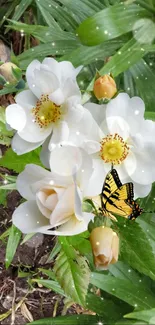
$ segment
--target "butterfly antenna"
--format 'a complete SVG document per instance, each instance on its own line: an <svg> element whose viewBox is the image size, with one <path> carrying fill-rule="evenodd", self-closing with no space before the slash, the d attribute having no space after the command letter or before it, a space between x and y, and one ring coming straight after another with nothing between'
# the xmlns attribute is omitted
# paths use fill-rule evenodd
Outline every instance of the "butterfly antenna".
<svg viewBox="0 0 155 325"><path fill-rule="evenodd" d="M114 164L112 162L111 166L111 170L115 169L114 168Z"/></svg>

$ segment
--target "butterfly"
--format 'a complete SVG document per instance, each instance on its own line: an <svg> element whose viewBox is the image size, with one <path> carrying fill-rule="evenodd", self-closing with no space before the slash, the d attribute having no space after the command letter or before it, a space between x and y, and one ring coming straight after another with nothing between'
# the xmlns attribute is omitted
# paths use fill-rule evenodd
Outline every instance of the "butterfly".
<svg viewBox="0 0 155 325"><path fill-rule="evenodd" d="M103 214L108 216L113 219L116 220L114 216L115 214L129 219L130 220L136 219L143 211L140 207L134 200L134 196L133 183L130 183L122 184L119 178L117 171L113 168L107 175L104 182L101 194L100 193L101 203L101 209L100 209L103 213Z"/></svg>

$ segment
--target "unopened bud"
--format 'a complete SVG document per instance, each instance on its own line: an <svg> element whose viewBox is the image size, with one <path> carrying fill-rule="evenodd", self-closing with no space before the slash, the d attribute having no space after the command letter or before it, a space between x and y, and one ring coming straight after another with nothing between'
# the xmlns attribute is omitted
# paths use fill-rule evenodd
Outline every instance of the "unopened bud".
<svg viewBox="0 0 155 325"><path fill-rule="evenodd" d="M90 240L94 257L94 262L97 269L102 270L107 269L110 264L112 264L116 263L118 259L119 249L119 238L117 235L111 228L102 226L93 229L90 236Z"/></svg>
<svg viewBox="0 0 155 325"><path fill-rule="evenodd" d="M108 75L105 75L100 77L95 81L94 85L94 89L93 90L95 95L97 99L110 99L116 94L117 90L116 84L113 78Z"/></svg>
<svg viewBox="0 0 155 325"><path fill-rule="evenodd" d="M17 79L16 79L14 74L13 73L13 69L19 69L14 63L10 62L7 62L3 64L0 67L0 74L4 77L6 81L12 83L17 81Z"/></svg>

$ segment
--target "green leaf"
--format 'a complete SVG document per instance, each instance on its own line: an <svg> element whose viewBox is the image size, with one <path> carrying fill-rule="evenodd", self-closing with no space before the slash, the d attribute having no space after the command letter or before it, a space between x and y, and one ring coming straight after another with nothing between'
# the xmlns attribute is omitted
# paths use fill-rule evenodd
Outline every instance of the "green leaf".
<svg viewBox="0 0 155 325"><path fill-rule="evenodd" d="M77 30L80 39L83 44L91 46L99 44L105 41L113 39L133 30L133 29L138 17L138 19L149 16L148 15L147 11L140 7L134 4L128 6L123 3L108 8L103 10L91 17L90 17L83 22L81 24Z"/></svg>
<svg viewBox="0 0 155 325"><path fill-rule="evenodd" d="M81 256L79 256L75 250L67 243L65 243L65 238L62 247L63 247L59 255L56 260L54 268L54 270L56 277L64 291L66 295L70 297L72 300L81 305L84 305L87 291L89 283L89 277L90 273L89 270L88 265L85 258Z"/></svg>
<svg viewBox="0 0 155 325"><path fill-rule="evenodd" d="M154 309L139 311L140 312L135 312L128 314L123 317L128 318L136 319L144 321L149 322L149 324L154 324L155 320L155 308L152 308Z"/></svg>
<svg viewBox="0 0 155 325"><path fill-rule="evenodd" d="M113 277L109 275L105 275L97 273L92 273L91 279L90 280L91 284L92 284L103 290L108 293L126 302L132 306L136 308L146 309L153 307L154 307L155 301L155 297L151 292L151 291L146 288L141 288L141 284L132 284L131 281L127 280L121 280Z"/></svg>
<svg viewBox="0 0 155 325"><path fill-rule="evenodd" d="M155 121L155 112L145 111L144 115L145 119L149 119L150 120Z"/></svg>
<svg viewBox="0 0 155 325"><path fill-rule="evenodd" d="M119 234L121 241L121 248L120 255L122 260L126 262L141 273L143 273L153 279L155 279L155 258L153 253L152 248L144 232L137 222L124 221L120 217L117 226L117 230Z"/></svg>
<svg viewBox="0 0 155 325"><path fill-rule="evenodd" d="M30 64L33 59L38 59L42 61L46 56L53 56L58 55L58 56L66 54L64 53L69 53L76 48L77 48L77 42L73 40L69 40L67 41L63 40L59 40L51 43L43 44L42 44L28 50L19 55L18 58L20 65L20 66L22 69L26 69L28 65L29 64Z"/></svg>
<svg viewBox="0 0 155 325"><path fill-rule="evenodd" d="M40 284L47 288L51 289L52 291L56 291L55 292L60 294L61 295L65 296L65 294L63 290L61 288L58 282L51 280L36 279L32 279L31 282L37 282L37 284Z"/></svg>
<svg viewBox="0 0 155 325"><path fill-rule="evenodd" d="M35 233L31 233L26 235L25 235L23 240L22 241L20 245L23 245L25 243L35 235Z"/></svg>
<svg viewBox="0 0 155 325"><path fill-rule="evenodd" d="M136 86L136 88L138 92L140 97L143 99L146 106L146 110L150 111L154 111L154 89L155 79L155 75L146 62L142 59L141 60L131 67L130 67L129 71L130 71Z"/></svg>
<svg viewBox="0 0 155 325"><path fill-rule="evenodd" d="M110 265L109 270L111 274L117 278L123 279L126 280L130 280L132 284L140 282L142 286L142 283L141 276L128 265L121 261L118 261L116 264Z"/></svg>
<svg viewBox="0 0 155 325"><path fill-rule="evenodd" d="M32 325L84 325L97 325L101 324L98 322L103 320L97 316L83 315L74 315L72 316L61 316L54 318L46 318L38 320L28 324L27 325L31 324Z"/></svg>
<svg viewBox="0 0 155 325"><path fill-rule="evenodd" d="M126 313L130 311L132 311L132 307L124 303L122 307L122 305L120 306L115 303L110 299L103 298L93 294L89 294L88 293L86 302L87 306L87 309L94 311L97 315L102 316L102 317L106 323L111 324L118 320Z"/></svg>
<svg viewBox="0 0 155 325"><path fill-rule="evenodd" d="M12 19L16 21L17 19L18 21L20 17L21 17L28 7L32 2L32 0L21 0L19 4L16 8L15 12L12 18Z"/></svg>
<svg viewBox="0 0 155 325"><path fill-rule="evenodd" d="M16 22L18 21L9 20L12 24L8 26L11 28L11 29L19 31L23 30L24 33L33 36L39 40L44 43L49 42L47 43L59 40L76 40L76 36L73 34L72 33L59 30L52 26L48 27L49 26L33 25L29 25L24 23Z"/></svg>
<svg viewBox="0 0 155 325"><path fill-rule="evenodd" d="M16 250L18 246L19 242L21 238L21 231L13 225L12 225L11 229L9 233L9 236L7 244L6 253L5 265L7 269L9 267L13 259L16 252Z"/></svg>
<svg viewBox="0 0 155 325"><path fill-rule="evenodd" d="M108 74L110 73L115 77L119 75L121 73L127 70L144 56L148 50L148 47L143 46L133 38L127 42L105 65L99 71L100 75ZM95 77L93 79L86 90L88 92L92 91L94 83ZM84 103L89 100L90 96L89 94L85 94L83 97L83 101ZM141 32L137 32L137 37L143 33L147 32L141 28Z"/></svg>
<svg viewBox="0 0 155 325"><path fill-rule="evenodd" d="M67 59L67 60L71 61L74 66L78 66L82 64L82 65L86 65L90 64L90 63L100 59L103 60L109 56L113 55L118 48L125 43L121 40L111 40L113 41L108 41L96 46L91 47L89 46L81 46L77 48L68 55L61 58L61 60Z"/></svg>
<svg viewBox="0 0 155 325"><path fill-rule="evenodd" d="M50 254L47 261L48 263L51 262L60 251L61 249L61 245L59 241L57 241Z"/></svg>
<svg viewBox="0 0 155 325"><path fill-rule="evenodd" d="M55 20L59 26L59 31L61 30L63 33L62 29L65 30L73 31L75 30L77 26L77 22L76 21L73 17L72 13L71 13L58 3L55 3L55 1L49 0L45 0L41 2L41 3L36 0L36 3L38 7L42 13L46 21L50 22L50 15L51 17L51 24L53 20ZM47 10L49 14L48 15L48 21L47 18ZM55 23L51 25L55 26L56 23Z"/></svg>
<svg viewBox="0 0 155 325"><path fill-rule="evenodd" d="M42 165L39 158L40 148L33 151L19 156L18 156L11 148L7 150L5 154L0 160L0 166L6 167L7 168L13 170L18 173L22 172L27 164L31 163L36 164L42 166Z"/></svg>
<svg viewBox="0 0 155 325"><path fill-rule="evenodd" d="M48 269L39 268L38 270L49 277L51 279L56 281L56 278L54 272L52 270Z"/></svg>
<svg viewBox="0 0 155 325"><path fill-rule="evenodd" d="M9 190L3 190L5 189L1 190L0 191L0 204L1 204L6 207L7 205L7 195L9 192Z"/></svg>

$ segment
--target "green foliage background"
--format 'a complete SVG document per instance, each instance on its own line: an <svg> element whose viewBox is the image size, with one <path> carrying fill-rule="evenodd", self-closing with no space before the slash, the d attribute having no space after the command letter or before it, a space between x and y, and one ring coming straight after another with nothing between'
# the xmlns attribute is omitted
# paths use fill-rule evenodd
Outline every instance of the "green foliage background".
<svg viewBox="0 0 155 325"><path fill-rule="evenodd" d="M24 51L16 57L12 53L12 60L23 70L23 75L29 63L34 59L42 60L47 56L52 56L59 60L69 60L76 66L83 65L84 67L78 78L79 85L83 94L83 103L90 99L95 74L97 69L101 74L110 73L115 77L119 91L123 90L131 96L138 95L144 100L146 107L145 118L155 120L155 37L155 26L154 22L155 14L155 0L127 1L109 0L14 0L3 5L0 15L1 25L7 35L10 29L18 31L24 34ZM115 227L119 233L121 240L120 259L118 263L110 267L109 271L101 272L95 272L90 245L88 238L90 233L60 239L51 254L51 261L59 252L53 272L46 269L41 271L48 276L48 280L31 279L32 283L37 282L65 296L70 302L74 301L95 312L96 316L88 315L68 316L39 320L32 323L37 325L78 324L133 324L143 320L143 324L155 323L155 217L155 213L145 213L140 216L136 222L130 222L120 218ZM21 156L17 156L9 149L0 161L0 165L13 170L18 173L22 171L28 162L39 164L39 152L37 151ZM9 236L7 247L7 268L11 262L20 238L20 233L16 234L17 230L13 228L8 232ZM155 185L147 198L139 200L141 205L145 210L155 211ZM6 85L0 91L0 95L17 92L19 88L24 87L24 83L15 85ZM1 203L5 202L5 193L11 188L7 185L0 188L2 195ZM33 38L38 39L38 45L32 48L31 43ZM141 26L137 28L135 37L135 24L143 18ZM87 257L91 271L91 275L86 260L80 254ZM100 291L100 297L95 294L98 287ZM67 277L62 276L67 272ZM12 247L10 251L10 242Z"/></svg>

